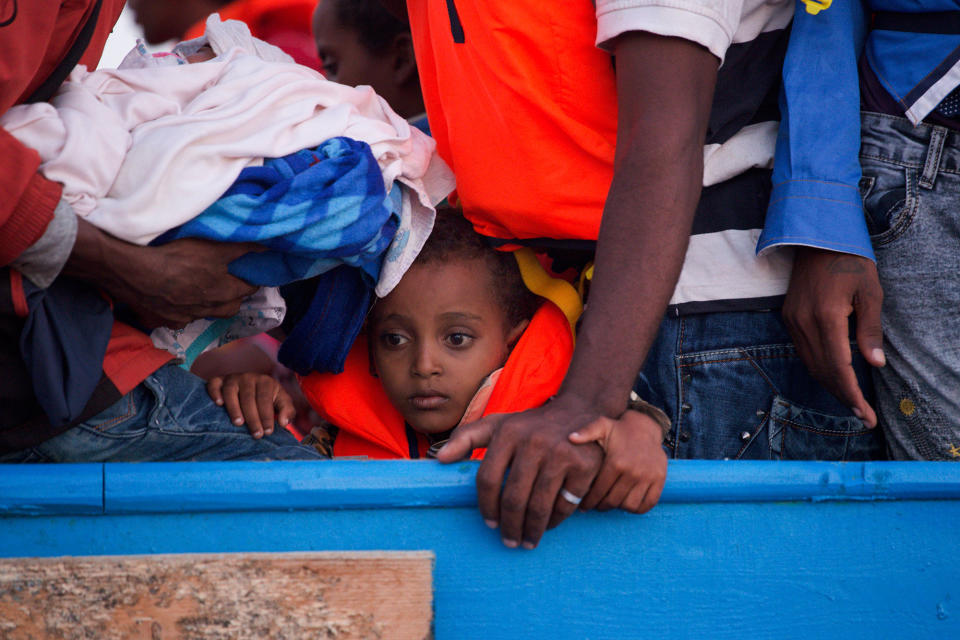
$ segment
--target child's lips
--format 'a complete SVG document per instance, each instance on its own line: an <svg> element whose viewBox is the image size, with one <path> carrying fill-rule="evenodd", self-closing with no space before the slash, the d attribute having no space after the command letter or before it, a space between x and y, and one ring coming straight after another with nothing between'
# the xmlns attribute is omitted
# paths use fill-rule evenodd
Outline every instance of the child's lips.
<svg viewBox="0 0 960 640"><path fill-rule="evenodd" d="M430 391L413 395L409 399L410 404L415 408L419 410L433 410L441 408L445 403L449 401L449 397L438 392Z"/></svg>

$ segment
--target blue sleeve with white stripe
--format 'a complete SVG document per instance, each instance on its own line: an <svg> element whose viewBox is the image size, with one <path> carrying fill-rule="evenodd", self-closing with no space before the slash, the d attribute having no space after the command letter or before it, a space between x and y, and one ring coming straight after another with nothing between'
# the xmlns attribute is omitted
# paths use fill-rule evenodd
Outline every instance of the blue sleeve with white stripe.
<svg viewBox="0 0 960 640"><path fill-rule="evenodd" d="M842 0L814 15L807 12L802 1L798 0L784 68L780 102L781 118L773 171L773 188L764 228L757 247L758 254L779 246L797 245L815 247L874 258L869 236L863 216L858 184L861 176L859 160L860 130L860 102L857 63L866 32L865 8L856 0Z"/></svg>

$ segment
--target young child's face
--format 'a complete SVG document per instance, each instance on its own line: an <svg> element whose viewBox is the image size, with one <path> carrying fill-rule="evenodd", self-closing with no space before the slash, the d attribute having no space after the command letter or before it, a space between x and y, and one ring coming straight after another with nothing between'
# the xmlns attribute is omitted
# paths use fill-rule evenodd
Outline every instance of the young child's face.
<svg viewBox="0 0 960 640"><path fill-rule="evenodd" d="M344 26L338 19L336 13L336 1L321 1L315 10L313 17L312 28L319 58L326 78L334 82L350 86L370 85L376 93L393 105L394 100L391 62L386 55L380 56L374 54L361 43L359 34L355 29Z"/></svg>
<svg viewBox="0 0 960 640"><path fill-rule="evenodd" d="M371 319L371 351L376 371L393 406L397 408L411 427L423 433L442 433L457 425L484 378L504 364L512 343L518 338L527 322L510 328L506 315L494 293L488 265L482 260L460 260L413 265L393 291L375 305Z"/></svg>

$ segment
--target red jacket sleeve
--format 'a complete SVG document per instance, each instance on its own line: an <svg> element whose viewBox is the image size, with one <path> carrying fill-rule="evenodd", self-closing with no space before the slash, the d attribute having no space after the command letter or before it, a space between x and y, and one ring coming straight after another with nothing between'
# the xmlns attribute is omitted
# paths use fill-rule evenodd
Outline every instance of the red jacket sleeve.
<svg viewBox="0 0 960 640"><path fill-rule="evenodd" d="M0 114L20 102L48 77L70 48L92 9L93 1L66 3L55 0L32 0L19 3L13 21L0 30ZM62 190L59 184L45 179L37 173L40 158L35 151L25 147L4 130L0 129L0 266L7 265L41 236L52 218ZM123 6L123 0L103 0L96 29L80 62L95 68L107 38Z"/></svg>
<svg viewBox="0 0 960 640"><path fill-rule="evenodd" d="M24 146L11 135L0 127L0 194L5 194L0 200L0 266L7 265L40 238L53 216L53 212L61 196L61 185L43 178L37 171L40 160L37 152Z"/></svg>

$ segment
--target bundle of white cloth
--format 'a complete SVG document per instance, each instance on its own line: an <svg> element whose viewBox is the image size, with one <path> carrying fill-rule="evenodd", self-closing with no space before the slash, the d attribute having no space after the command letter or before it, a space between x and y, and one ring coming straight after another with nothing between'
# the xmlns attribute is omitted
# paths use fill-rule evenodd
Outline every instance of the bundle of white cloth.
<svg viewBox="0 0 960 640"><path fill-rule="evenodd" d="M278 48L252 37L244 22L222 21L216 13L208 19L204 38L180 44L179 50L194 50L209 43L215 58L195 64L149 64L141 47L133 49L120 68L90 71L79 65L50 102L15 106L0 118L0 125L40 155L43 176L63 184L63 196L78 215L115 236L142 245L202 212L226 191L245 167L260 165L266 157L281 157L341 135L368 143L381 169L387 192L396 181L405 186L399 230L386 256L375 293L382 298L395 286L419 252L432 228L436 206L454 187L453 174L437 154L435 142L396 114L369 86L351 87L330 82L313 70L297 64Z"/></svg>

